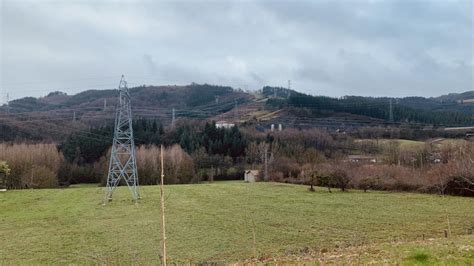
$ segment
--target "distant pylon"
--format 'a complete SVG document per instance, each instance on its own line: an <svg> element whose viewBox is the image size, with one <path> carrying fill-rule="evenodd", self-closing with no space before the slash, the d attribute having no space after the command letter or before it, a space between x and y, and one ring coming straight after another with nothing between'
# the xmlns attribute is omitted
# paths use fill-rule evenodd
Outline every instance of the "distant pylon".
<svg viewBox="0 0 474 266"><path fill-rule="evenodd" d="M291 93L291 80L288 80L288 85L287 94L287 98L289 98Z"/></svg>
<svg viewBox="0 0 474 266"><path fill-rule="evenodd" d="M123 74L119 84L119 104L116 115L115 128L107 181L105 202L112 200L112 195L122 178L126 183L132 195L132 197L135 202L140 198L139 191L138 175L136 161L135 147L132 124L132 120L130 96Z"/></svg>
<svg viewBox="0 0 474 266"><path fill-rule="evenodd" d="M392 122L393 122L394 118L393 117L393 105L392 98L390 98L389 107L389 121Z"/></svg>
<svg viewBox="0 0 474 266"><path fill-rule="evenodd" d="M7 109L7 113L10 113L10 100L9 93L7 93L6 96Z"/></svg>
<svg viewBox="0 0 474 266"><path fill-rule="evenodd" d="M237 108L237 102L238 101L234 100L234 120L236 123L238 115Z"/></svg>
<svg viewBox="0 0 474 266"><path fill-rule="evenodd" d="M175 108L172 108L172 124L174 127L175 123Z"/></svg>

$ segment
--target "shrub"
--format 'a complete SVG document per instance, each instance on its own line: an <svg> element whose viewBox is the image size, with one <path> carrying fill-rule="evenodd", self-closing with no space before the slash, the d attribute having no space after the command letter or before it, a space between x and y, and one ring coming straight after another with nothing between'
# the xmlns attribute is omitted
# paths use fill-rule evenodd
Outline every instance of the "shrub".
<svg viewBox="0 0 474 266"><path fill-rule="evenodd" d="M314 175L316 179L316 183L318 186L322 186L327 188L329 193L331 193L331 188L335 186L334 185L333 179L331 175L333 167L331 164L327 163L323 164L320 164L315 167L314 172L315 170Z"/></svg>
<svg viewBox="0 0 474 266"><path fill-rule="evenodd" d="M397 165L363 165L352 170L353 174L352 185L357 188L362 189L370 189L368 188L383 190L414 191L423 189L426 184L426 181L419 170L415 170L411 168Z"/></svg>
<svg viewBox="0 0 474 266"><path fill-rule="evenodd" d="M165 183L169 184L184 183L189 183L193 181L195 176L193 160L190 155L185 152L179 145L175 145L164 149L164 167ZM136 150L138 172L139 178L139 183L143 185L150 185L159 184L161 176L161 167L160 148L154 145L148 146L141 146Z"/></svg>
<svg viewBox="0 0 474 266"><path fill-rule="evenodd" d="M458 160L449 162L444 164L440 164L433 167L425 174L428 181L428 190L436 192L442 195L447 194L466 196L474 196L474 163L471 162L469 158L458 158Z"/></svg>
<svg viewBox="0 0 474 266"><path fill-rule="evenodd" d="M278 156L277 158L272 161L269 165L269 176L272 181L282 181L285 179L290 179L299 176L299 175L301 171L299 164L293 159L285 156Z"/></svg>
<svg viewBox="0 0 474 266"><path fill-rule="evenodd" d="M365 192L370 189L381 189L381 180L378 174L374 174L374 170L375 166L371 165L363 165L354 169L354 175L351 181L351 185L357 189L361 189Z"/></svg>
<svg viewBox="0 0 474 266"><path fill-rule="evenodd" d="M11 168L11 172L7 180L7 188L43 188L56 187L58 184L58 174L61 164L64 160L62 155L58 151L56 145L52 144L0 144L0 160L6 161Z"/></svg>
<svg viewBox="0 0 474 266"><path fill-rule="evenodd" d="M6 189L6 183L7 179L10 174L11 170L6 161L0 161L0 188L4 189L5 187Z"/></svg>
<svg viewBox="0 0 474 266"><path fill-rule="evenodd" d="M332 180L333 184L337 187L341 189L341 191L345 191L348 187L351 180L350 177L349 171L349 167L348 166L343 164L344 165L335 166L330 175L330 177Z"/></svg>
<svg viewBox="0 0 474 266"><path fill-rule="evenodd" d="M160 162L160 148L154 145L148 146L143 145L137 148L136 153L138 171L139 179L139 183L143 185L152 185L159 184L160 182L161 169Z"/></svg>
<svg viewBox="0 0 474 266"><path fill-rule="evenodd" d="M28 188L46 188L57 187L58 183L57 174L47 167L46 166L34 165L31 170L31 174L27 172L24 173L21 178L21 181L24 186Z"/></svg>
<svg viewBox="0 0 474 266"><path fill-rule="evenodd" d="M190 155L183 150L179 145L175 144L169 148L167 148L164 155L165 163L165 177L168 183L189 183L194 177L194 166L193 161Z"/></svg>

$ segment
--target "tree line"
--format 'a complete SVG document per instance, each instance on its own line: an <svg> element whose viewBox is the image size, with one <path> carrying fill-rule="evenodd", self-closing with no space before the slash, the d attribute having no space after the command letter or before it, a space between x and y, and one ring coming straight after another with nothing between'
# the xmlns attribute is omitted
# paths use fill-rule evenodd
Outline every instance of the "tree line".
<svg viewBox="0 0 474 266"><path fill-rule="evenodd" d="M277 98L272 98L268 101L268 105L278 107L288 106L309 109L312 117L319 117L327 115L327 111L345 113L370 117L392 122L405 123L419 123L437 125L474 125L474 119L471 115L467 113L447 111L438 112L426 109L413 108L403 104L404 101L397 102L397 99L354 96L347 96L340 98L335 98L324 96L314 96L308 95L294 91L289 91L283 88L263 87L263 94L270 96L275 93ZM390 104L392 111L392 117L390 114Z"/></svg>
<svg viewBox="0 0 474 266"><path fill-rule="evenodd" d="M329 188L339 187L344 190L350 188L400 190L433 192L438 187L448 186L443 191L451 194L466 195L473 188L470 182L474 181L473 170L474 148L472 143L460 140L454 144L433 145L428 142L424 145L413 147L403 147L395 140L385 140L378 143L379 138L398 138L397 130L384 128L361 131L356 134L315 129L306 130L286 129L280 132L260 131L250 127L245 128L233 127L229 129L217 128L214 122L201 122L193 120L181 120L172 126L164 127L159 120L136 119L133 124L137 149L137 158L141 185L154 184L159 180L158 145L166 146L165 158L168 163L165 170L167 183L188 183L219 180L242 179L246 169L260 170L260 180L325 186ZM65 186L76 183L105 183L113 132L112 124L103 127L93 128L86 132L79 131L72 134L60 144L1 143L0 161L5 161L11 170L9 177L9 187L16 188ZM373 164L368 164L350 161L348 155L362 155L374 157L377 162ZM369 140L360 140L365 136Z"/></svg>

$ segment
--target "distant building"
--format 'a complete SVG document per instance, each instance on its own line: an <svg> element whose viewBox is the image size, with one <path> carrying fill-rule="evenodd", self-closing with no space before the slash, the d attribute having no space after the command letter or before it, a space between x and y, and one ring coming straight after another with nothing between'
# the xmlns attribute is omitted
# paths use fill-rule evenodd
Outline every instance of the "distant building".
<svg viewBox="0 0 474 266"><path fill-rule="evenodd" d="M467 132L465 136L465 139L468 140L474 140L474 132Z"/></svg>
<svg viewBox="0 0 474 266"><path fill-rule="evenodd" d="M465 131L465 132L469 131L474 130L474 127L448 127L443 130L448 131Z"/></svg>
<svg viewBox="0 0 474 266"><path fill-rule="evenodd" d="M349 162L354 163L369 164L373 164L377 163L377 158L373 156L365 155L348 155L347 159L348 159Z"/></svg>
<svg viewBox="0 0 474 266"><path fill-rule="evenodd" d="M235 124L234 123L230 123L225 121L220 121L216 122L216 128L224 128L229 129L235 126Z"/></svg>
<svg viewBox="0 0 474 266"><path fill-rule="evenodd" d="M456 101L461 104L469 104L474 103L474 99L463 99Z"/></svg>
<svg viewBox="0 0 474 266"><path fill-rule="evenodd" d="M259 171L257 170L245 170L244 177L245 182L256 182L257 178L258 180Z"/></svg>

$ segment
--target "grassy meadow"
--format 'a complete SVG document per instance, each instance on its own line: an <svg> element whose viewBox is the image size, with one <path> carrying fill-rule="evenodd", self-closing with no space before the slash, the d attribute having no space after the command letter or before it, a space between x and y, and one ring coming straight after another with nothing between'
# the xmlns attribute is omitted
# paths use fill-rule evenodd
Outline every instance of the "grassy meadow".
<svg viewBox="0 0 474 266"><path fill-rule="evenodd" d="M404 139L359 139L354 141L357 143L369 143L374 144L380 147L386 147L389 143L393 142L398 144L400 148L405 149L414 149L421 148L427 143L423 141L408 140Z"/></svg>
<svg viewBox="0 0 474 266"><path fill-rule="evenodd" d="M211 184L179 185L166 186L168 260L177 264L210 262L225 263L264 261L297 261L301 260L319 263L340 262L400 262L404 264L474 264L474 235L466 235L467 228L474 228L474 199L410 193L364 192L354 190L344 193L336 191L329 193L321 187L313 194L304 186L273 183L216 182ZM64 189L19 190L0 193L0 264L62 264L66 263L85 264L158 264L160 259L160 229L159 186L146 186L141 188L142 198L138 204L134 204L126 187L120 187L115 193L114 200L105 206L101 206L105 189L88 185ZM446 211L449 217L452 231L451 239L444 239L444 231L447 227Z"/></svg>

